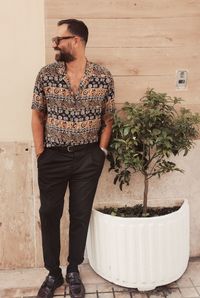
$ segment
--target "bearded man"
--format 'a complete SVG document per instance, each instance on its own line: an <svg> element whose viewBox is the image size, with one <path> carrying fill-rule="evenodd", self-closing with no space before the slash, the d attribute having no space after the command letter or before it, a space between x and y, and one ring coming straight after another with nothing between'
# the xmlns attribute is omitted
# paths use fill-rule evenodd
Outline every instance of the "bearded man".
<svg viewBox="0 0 200 298"><path fill-rule="evenodd" d="M84 261L84 253L89 222L94 198L99 178L103 167L112 129L112 116L114 109L114 85L112 75L105 67L88 61L85 55L85 50L88 38L88 29L84 22L74 19L58 21L57 36L52 39L52 45L56 53L55 62L42 68L39 73L36 80L32 104L32 129L38 168L38 181L41 205L39 210L40 214L44 265L49 272L38 293L37 298L49 298L53 297L55 289L63 284L64 280L60 266L60 220L62 216L66 189L69 187L69 251L67 261L66 279L71 297L76 298L81 298L85 296L85 289L79 273L78 266Z"/></svg>

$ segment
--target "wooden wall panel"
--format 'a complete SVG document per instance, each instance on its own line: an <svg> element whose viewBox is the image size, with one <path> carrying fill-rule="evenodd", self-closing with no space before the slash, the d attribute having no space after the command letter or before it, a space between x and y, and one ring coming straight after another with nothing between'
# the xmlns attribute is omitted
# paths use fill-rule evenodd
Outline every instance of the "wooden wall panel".
<svg viewBox="0 0 200 298"><path fill-rule="evenodd" d="M99 64L104 65L111 71L114 76L128 76L135 75L139 76L150 75L157 75L161 76L166 75L174 75L175 71L182 68L192 72L198 75L200 67L200 58L199 60L200 47L189 46L182 48L180 52L175 48L106 48L89 48L86 50L86 54L89 60L94 61ZM48 64L54 61L55 53L52 48L46 48L46 60Z"/></svg>
<svg viewBox="0 0 200 298"><path fill-rule="evenodd" d="M99 0L94 2L94 0L87 0L83 1L77 0L72 1L66 0L45 0L46 14L46 18L71 18L72 16L75 18L90 18L94 19L105 18L126 18L149 18L155 17L159 18L164 17L178 17L199 16L200 12L200 1L196 0L164 0L160 1L150 0L109 0L111 1L103 0Z"/></svg>
<svg viewBox="0 0 200 298"><path fill-rule="evenodd" d="M185 100L186 104L200 104L199 96L200 92L200 88L199 79L194 75L190 75L190 81L188 85L188 90L176 91L175 86L175 76L145 76L123 77L114 77L115 84L116 88L116 103L122 103L126 101L134 102L138 102L139 100L144 94L147 88L153 88L159 92L167 92L169 95L174 96L181 97Z"/></svg>
<svg viewBox="0 0 200 298"><path fill-rule="evenodd" d="M125 101L137 101L144 93L147 88L154 88L159 91L169 93L170 95L183 97L189 104L199 104L199 85L200 75L199 71L200 65L200 35L199 31L200 25L200 1L186 0L179 0L175 1L169 0L156 1L150 0L137 0L133 1L129 0L120 1L120 0L111 1L101 0L94 2L91 0L87 0L83 2L79 0L72 1L58 0L46 0L46 62L50 63L54 61L54 53L51 47L51 37L56 34L57 20L65 18L77 18L81 19L88 25L90 34L86 52L88 59L106 66L110 70L114 77L116 89L116 102L120 104ZM188 70L188 87L183 91L176 91L176 71L183 69Z"/></svg>
<svg viewBox="0 0 200 298"><path fill-rule="evenodd" d="M199 32L198 28L200 28L200 17L195 17L179 18L173 17L175 18L154 18L122 19L83 19L89 28L90 35L88 43L88 47L96 48L112 47L116 48L129 47L179 47L187 45L200 45ZM51 47L51 37L56 34L56 26L58 19L46 19L46 46Z"/></svg>
<svg viewBox="0 0 200 298"><path fill-rule="evenodd" d="M200 47L184 47L180 52L175 48L140 48L142 49L132 48L115 49L111 48L107 49L93 49L91 48L87 49L87 55L88 59L106 66L112 73L114 77L116 89L116 102L121 103L125 101L136 102L141 98L147 88L154 88L158 91L163 92L167 91L170 95L181 97L191 104L199 104L200 85L199 82L200 77L199 73L200 65L199 52L200 54ZM177 69L187 69L189 76L189 82L186 90L180 91L176 91L176 79L175 75ZM54 60L54 52L52 48L46 48L46 58L49 64Z"/></svg>

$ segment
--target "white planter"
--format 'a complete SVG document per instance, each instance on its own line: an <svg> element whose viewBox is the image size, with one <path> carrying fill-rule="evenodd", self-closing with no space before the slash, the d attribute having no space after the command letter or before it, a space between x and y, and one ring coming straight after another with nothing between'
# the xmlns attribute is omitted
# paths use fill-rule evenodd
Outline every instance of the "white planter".
<svg viewBox="0 0 200 298"><path fill-rule="evenodd" d="M167 215L148 218L123 218L104 214L94 209L93 209L91 217L87 240L87 252L90 265L99 275L109 281L124 287L137 288L142 291L155 289L155 287L170 283L178 279L186 270L189 258L189 210L188 201L185 200L179 210Z"/></svg>

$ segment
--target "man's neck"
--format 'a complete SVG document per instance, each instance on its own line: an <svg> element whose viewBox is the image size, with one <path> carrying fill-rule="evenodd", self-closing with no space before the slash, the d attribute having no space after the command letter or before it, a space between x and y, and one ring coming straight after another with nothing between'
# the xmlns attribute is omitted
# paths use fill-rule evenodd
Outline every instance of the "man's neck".
<svg viewBox="0 0 200 298"><path fill-rule="evenodd" d="M87 60L85 56L82 56L73 61L68 63L66 63L67 73L69 74L80 73L84 72Z"/></svg>

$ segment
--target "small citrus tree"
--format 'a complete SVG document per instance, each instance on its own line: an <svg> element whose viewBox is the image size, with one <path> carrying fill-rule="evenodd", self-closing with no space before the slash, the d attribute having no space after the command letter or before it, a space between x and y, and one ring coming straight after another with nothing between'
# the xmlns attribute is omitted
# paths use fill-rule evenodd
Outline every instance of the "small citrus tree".
<svg viewBox="0 0 200 298"><path fill-rule="evenodd" d="M198 138L199 134L200 115L196 113L194 114L189 110L184 108L176 109L177 105L181 103L182 99L175 97L172 98L165 93L158 93L151 89L146 91L145 95L138 104L125 103L122 109L114 113L114 121L112 135L109 147L109 154L108 159L110 162L110 170L114 170L116 174L114 181L115 185L118 181L121 190L124 183L128 185L132 174L138 172L142 172L144 179L143 213L143 217L147 215L147 206L149 179L155 176L159 177L163 174L173 171L178 171L183 172L183 170L178 168L175 163L169 160L169 156L178 154L183 151L184 157L194 144L194 140Z"/></svg>

